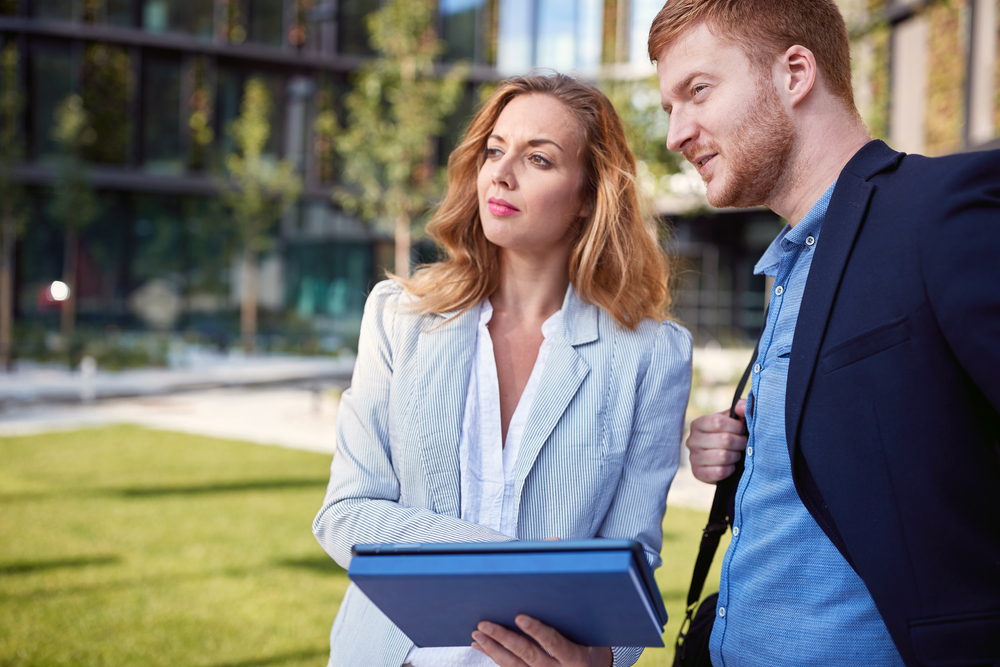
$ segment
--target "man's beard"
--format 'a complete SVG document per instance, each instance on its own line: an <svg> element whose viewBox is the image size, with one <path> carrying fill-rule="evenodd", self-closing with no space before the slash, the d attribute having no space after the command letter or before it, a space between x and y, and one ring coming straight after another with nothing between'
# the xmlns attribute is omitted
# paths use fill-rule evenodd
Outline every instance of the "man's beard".
<svg viewBox="0 0 1000 667"><path fill-rule="evenodd" d="M783 107L770 80L761 78L758 96L746 109L742 118L732 133L729 145L725 152L727 179L722 190L714 193L709 191L708 200L714 207L750 207L765 204L773 192L783 186L788 176L788 171L795 143L795 128L787 112Z"/></svg>

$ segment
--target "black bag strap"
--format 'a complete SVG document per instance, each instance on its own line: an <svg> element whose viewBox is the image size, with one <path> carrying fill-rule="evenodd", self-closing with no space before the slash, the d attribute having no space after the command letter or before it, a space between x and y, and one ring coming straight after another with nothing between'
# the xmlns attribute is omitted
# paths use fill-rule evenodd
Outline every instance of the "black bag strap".
<svg viewBox="0 0 1000 667"><path fill-rule="evenodd" d="M690 627L702 593L703 587L722 536L732 524L736 490L743 472L745 455L740 457L734 473L717 483L714 497L707 524L703 533L687 599L686 615L679 632L675 648L679 650ZM736 419L736 406L741 397L757 357L760 343L766 325L769 308L765 308L764 325L759 335L750 360L736 388L729 413L730 418Z"/></svg>

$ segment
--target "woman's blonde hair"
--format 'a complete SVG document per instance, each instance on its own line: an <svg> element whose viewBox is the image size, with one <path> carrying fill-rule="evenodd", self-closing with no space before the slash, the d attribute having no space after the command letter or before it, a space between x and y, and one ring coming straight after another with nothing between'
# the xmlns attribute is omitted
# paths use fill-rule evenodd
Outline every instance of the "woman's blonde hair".
<svg viewBox="0 0 1000 667"><path fill-rule="evenodd" d="M580 197L591 204L589 219L583 221L569 261L569 280L583 300L604 309L619 325L633 330L643 318L663 319L669 303L667 258L653 231L644 220L640 210L635 158L629 149L622 123L610 100L595 87L562 74L517 76L503 81L472 120L462 143L452 152L448 162L447 194L426 230L446 256L444 260L419 267L411 279L401 281L406 290L418 298L413 307L420 312L437 313L468 309L486 298L498 288L500 271L499 248L485 238L479 215L477 176L485 160L486 142L505 106L517 96L529 94L549 95L563 103L578 121L583 133L585 180Z"/></svg>

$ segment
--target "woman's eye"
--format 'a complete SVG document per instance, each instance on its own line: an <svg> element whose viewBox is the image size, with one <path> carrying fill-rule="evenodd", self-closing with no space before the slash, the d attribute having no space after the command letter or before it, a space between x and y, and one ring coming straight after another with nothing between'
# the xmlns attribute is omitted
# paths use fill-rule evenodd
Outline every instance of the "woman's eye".
<svg viewBox="0 0 1000 667"><path fill-rule="evenodd" d="M498 157L502 154L499 148L491 147L487 147L485 151L486 158L493 158Z"/></svg>
<svg viewBox="0 0 1000 667"><path fill-rule="evenodd" d="M543 156L536 154L531 154L528 159L531 163L540 166L544 166L546 167L551 165L551 162Z"/></svg>

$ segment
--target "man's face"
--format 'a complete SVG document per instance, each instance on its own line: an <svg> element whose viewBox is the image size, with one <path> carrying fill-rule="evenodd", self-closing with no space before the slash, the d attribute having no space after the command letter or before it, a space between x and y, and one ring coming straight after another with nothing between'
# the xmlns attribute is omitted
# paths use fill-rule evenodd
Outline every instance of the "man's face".
<svg viewBox="0 0 1000 667"><path fill-rule="evenodd" d="M765 75L755 68L739 47L714 35L704 23L683 34L658 56L657 65L663 107L671 116L667 142L668 149L679 152L696 167L707 185L708 200L715 207L748 207L768 203L772 195L788 187L790 158L795 147L795 128L777 93L769 73Z"/></svg>

